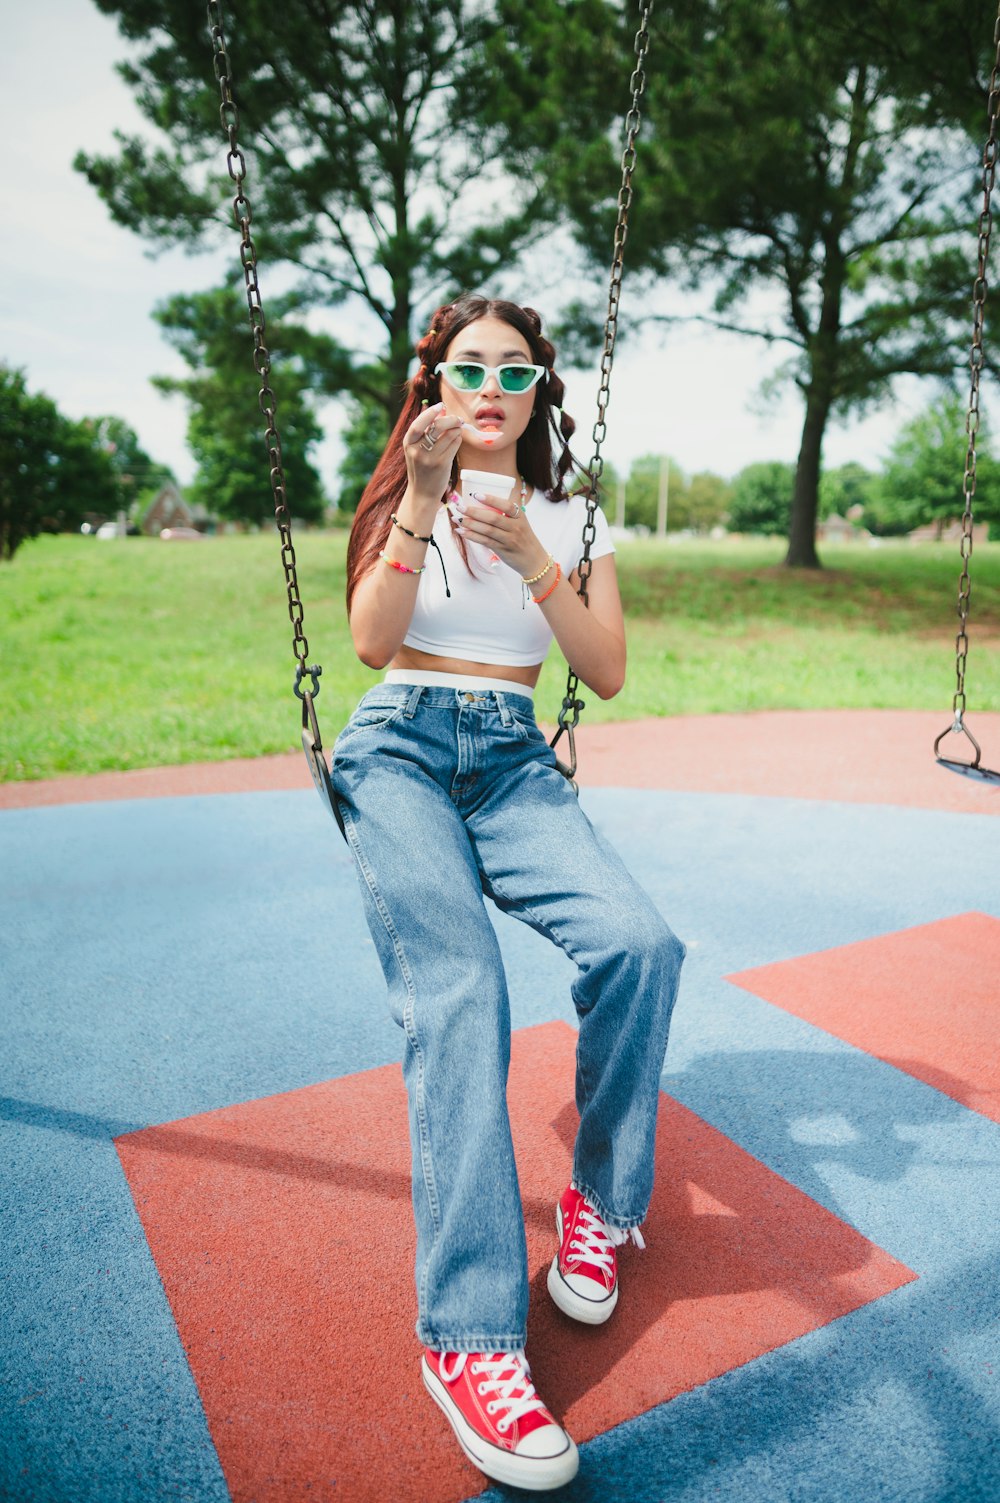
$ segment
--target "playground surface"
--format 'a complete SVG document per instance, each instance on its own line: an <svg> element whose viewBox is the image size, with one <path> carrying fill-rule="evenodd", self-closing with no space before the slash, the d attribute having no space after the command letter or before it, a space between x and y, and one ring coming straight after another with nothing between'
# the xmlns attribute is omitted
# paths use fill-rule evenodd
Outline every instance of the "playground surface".
<svg viewBox="0 0 1000 1503"><path fill-rule="evenodd" d="M1000 1496L1000 790L936 770L930 749L947 716L861 711L713 716L582 727L578 737L582 805L618 848L689 949L662 1085L657 1182L642 1251L622 1251L620 1307L606 1327L579 1328L550 1307L544 1285L574 1133L571 963L533 932L493 912L509 978L513 1034L510 1100L533 1278L528 1354L538 1386L580 1444L580 1476L553 1499L647 1503L994 1503ZM0 786L0 1109L4 1146L0 1256L0 1498L17 1503L308 1503L462 1503L527 1495L491 1486L465 1461L419 1381L401 1050L346 849L297 756ZM1000 759L1000 714L970 721L992 766Z"/></svg>

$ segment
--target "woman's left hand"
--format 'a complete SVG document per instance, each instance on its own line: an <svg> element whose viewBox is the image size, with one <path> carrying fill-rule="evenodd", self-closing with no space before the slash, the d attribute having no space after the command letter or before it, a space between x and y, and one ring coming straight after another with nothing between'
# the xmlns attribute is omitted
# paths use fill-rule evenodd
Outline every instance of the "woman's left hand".
<svg viewBox="0 0 1000 1503"><path fill-rule="evenodd" d="M491 549L505 563L523 578L537 573L545 564L548 554L539 541L514 495L504 499L487 493L481 502L469 502L463 510L457 530L470 541Z"/></svg>

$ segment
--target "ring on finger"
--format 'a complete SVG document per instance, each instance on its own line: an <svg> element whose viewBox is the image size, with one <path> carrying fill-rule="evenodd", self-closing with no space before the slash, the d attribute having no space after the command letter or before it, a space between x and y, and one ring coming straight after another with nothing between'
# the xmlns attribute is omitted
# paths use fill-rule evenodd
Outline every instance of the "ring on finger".
<svg viewBox="0 0 1000 1503"><path fill-rule="evenodd" d="M420 441L423 448L429 452L434 448L437 441L435 437L431 437L429 433L425 433Z"/></svg>

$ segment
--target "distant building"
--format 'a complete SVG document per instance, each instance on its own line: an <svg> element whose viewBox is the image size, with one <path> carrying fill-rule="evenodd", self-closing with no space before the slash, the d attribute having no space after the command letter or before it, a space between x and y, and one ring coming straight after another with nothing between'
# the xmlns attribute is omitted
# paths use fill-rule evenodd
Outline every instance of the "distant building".
<svg viewBox="0 0 1000 1503"><path fill-rule="evenodd" d="M963 523L961 517L944 522L940 521L917 528L907 534L908 541L912 543L941 542L957 544L961 541L963 534ZM991 525L987 522L973 523L972 534L973 545L987 542Z"/></svg>
<svg viewBox="0 0 1000 1503"><path fill-rule="evenodd" d="M817 524L816 537L818 542L837 543L868 540L870 536L868 530L857 526L851 521L844 517L834 513Z"/></svg>
<svg viewBox="0 0 1000 1503"><path fill-rule="evenodd" d="M178 488L172 483L167 483L159 491L148 508L140 524L142 533L148 536L157 537L164 528L193 527L197 524L192 510L184 500Z"/></svg>

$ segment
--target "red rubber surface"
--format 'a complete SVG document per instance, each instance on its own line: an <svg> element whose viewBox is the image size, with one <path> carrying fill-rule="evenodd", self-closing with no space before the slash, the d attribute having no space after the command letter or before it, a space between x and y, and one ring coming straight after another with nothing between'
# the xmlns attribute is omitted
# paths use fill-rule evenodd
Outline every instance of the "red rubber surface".
<svg viewBox="0 0 1000 1503"><path fill-rule="evenodd" d="M908 1073L970 1108L1000 1123L1000 919L980 913L969 913L911 929L739 973L727 978L745 989Z"/></svg>
<svg viewBox="0 0 1000 1503"><path fill-rule="evenodd" d="M877 803L1000 815L1000 789L942 771L933 763L933 741L949 724L948 712L858 711L783 711L651 719L602 725L584 723L576 736L582 786L639 787ZM71 777L0 785L0 809L99 800L312 787L303 755L298 751L281 756ZM1000 767L1000 714L970 715L969 724L983 748L983 765ZM946 756L965 759L972 748L963 736L948 736L940 749Z"/></svg>
<svg viewBox="0 0 1000 1503"><path fill-rule="evenodd" d="M465 1499L483 1485L422 1390L416 1337L406 1106L400 1071L392 1066L121 1136L118 1151L204 1403L210 1429L234 1503L305 1500L323 1496L429 1503ZM555 1250L554 1202L568 1181L577 1116L573 1102L574 1032L557 1021L514 1034L509 1098L528 1233L532 1294L528 1354L539 1390L579 1443L911 1281L913 1273L677 1103L664 1096L657 1138L657 1187L645 1229L648 1250L623 1249L619 1308L606 1327L583 1328L555 1311L545 1292L545 1273Z"/></svg>

